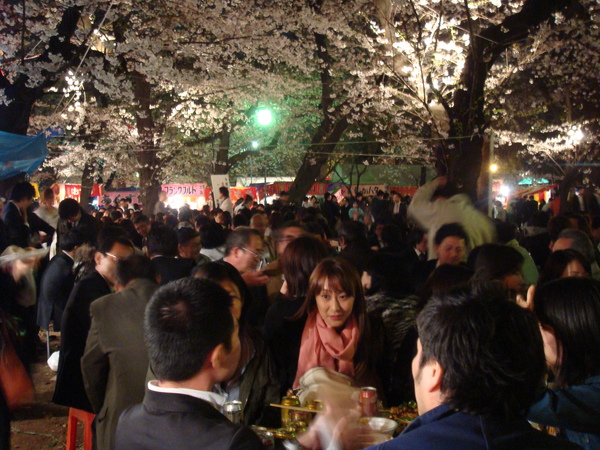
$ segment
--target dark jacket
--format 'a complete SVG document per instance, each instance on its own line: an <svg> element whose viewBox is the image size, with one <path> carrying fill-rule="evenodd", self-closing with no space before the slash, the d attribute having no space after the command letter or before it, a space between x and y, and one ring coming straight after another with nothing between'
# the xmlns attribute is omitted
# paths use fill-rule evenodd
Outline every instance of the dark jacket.
<svg viewBox="0 0 600 450"><path fill-rule="evenodd" d="M152 264L160 278L160 285L162 286L172 281L190 276L192 270L195 266L195 261L191 259L160 256L152 257Z"/></svg>
<svg viewBox="0 0 600 450"><path fill-rule="evenodd" d="M292 388L297 369L300 348L302 335L306 321L306 316L299 320L291 320L291 317L295 315L302 305L304 299L298 299L290 300L280 295L268 309L264 325L264 332L266 341L271 351L280 387L280 395L284 396L287 390Z"/></svg>
<svg viewBox="0 0 600 450"><path fill-rule="evenodd" d="M279 386L270 352L259 332L251 332L251 338L254 349L254 355L247 364L239 380L239 397L244 407L244 422L247 426L258 425L272 428L280 425L280 411L270 406L271 403L279 403L280 399L279 392Z"/></svg>
<svg viewBox="0 0 600 450"><path fill-rule="evenodd" d="M119 416L126 408L142 402L144 398L146 373L149 363L144 338L143 326L145 307L159 285L149 280L141 279L133 281L125 290L98 299L91 304L91 325L81 365L86 392L95 414L97 443L99 449L112 449Z"/></svg>
<svg viewBox="0 0 600 450"><path fill-rule="evenodd" d="M509 420L505 421L479 415L474 415L452 410L445 405L441 405L420 416L408 426L401 435L390 441L371 448L376 449L389 450L393 449L440 450L468 449L475 450L480 449L485 450L504 449L508 450L517 449L570 449L579 447L565 440L553 437L532 428L530 424L523 418L516 415Z"/></svg>
<svg viewBox="0 0 600 450"><path fill-rule="evenodd" d="M81 208L81 215L80 219L76 224L72 224L64 219L59 219L57 227L57 251L60 246L60 240L66 231L73 228L79 230L82 234L85 243L96 245L99 233L102 227L101 222L92 216L86 213Z"/></svg>
<svg viewBox="0 0 600 450"><path fill-rule="evenodd" d="M129 408L121 415L116 434L115 448L125 450L198 449L213 450L236 449L244 449L265 450L256 434L241 425L235 425L208 403L200 399L186 395L161 393L147 390L142 404Z"/></svg>
<svg viewBox="0 0 600 450"><path fill-rule="evenodd" d="M93 301L111 293L111 288L101 275L95 269L75 285L67 303L62 319L61 330L61 343L58 370L53 402L62 405L93 412L84 387L80 361L84 353L87 338L91 323L90 306Z"/></svg>
<svg viewBox="0 0 600 450"><path fill-rule="evenodd" d="M414 387L411 367L412 360L416 353L416 347L417 335L415 326L417 297L413 295L408 295L402 298L395 298L380 292L366 297L366 309L370 316L382 321L383 325L383 351L379 369L379 373L387 404L396 405L409 401L414 401Z"/></svg>
<svg viewBox="0 0 600 450"><path fill-rule="evenodd" d="M66 254L61 252L51 260L42 277L38 302L38 309L37 324L42 328L47 330L50 322L53 321L54 325L54 331L61 331L61 326L62 316L75 281L75 275L73 271L74 261L71 257Z"/></svg>
<svg viewBox="0 0 600 450"><path fill-rule="evenodd" d="M7 202L5 206L4 205L3 216L4 222L6 226L6 230L8 233L8 245L15 245L22 248L28 247L31 233L30 227L25 223L19 209L11 202Z"/></svg>
<svg viewBox="0 0 600 450"><path fill-rule="evenodd" d="M586 379L583 384L558 390L547 390L543 396L533 404L527 416L528 420L540 424L559 428L563 436L586 449L600 449L600 375Z"/></svg>

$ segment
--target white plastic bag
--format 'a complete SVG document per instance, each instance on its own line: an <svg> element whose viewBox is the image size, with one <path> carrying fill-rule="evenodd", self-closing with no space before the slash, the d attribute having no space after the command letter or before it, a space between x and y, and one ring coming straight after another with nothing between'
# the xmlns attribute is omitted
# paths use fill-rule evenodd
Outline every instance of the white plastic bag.
<svg viewBox="0 0 600 450"><path fill-rule="evenodd" d="M59 362L59 351L55 351L57 352L52 353L50 357L48 358L47 362L50 369L56 372L58 368Z"/></svg>

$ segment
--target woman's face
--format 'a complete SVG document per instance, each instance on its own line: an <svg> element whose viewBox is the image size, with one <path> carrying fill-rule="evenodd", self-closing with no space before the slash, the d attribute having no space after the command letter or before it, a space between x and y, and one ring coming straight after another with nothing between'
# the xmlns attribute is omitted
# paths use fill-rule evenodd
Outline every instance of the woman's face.
<svg viewBox="0 0 600 450"><path fill-rule="evenodd" d="M524 290L525 286L524 278L521 269L513 273L507 275L502 278L502 281L504 288L510 291L521 292Z"/></svg>
<svg viewBox="0 0 600 450"><path fill-rule="evenodd" d="M335 288L330 279L327 279L321 291L316 297L316 302L319 313L327 325L337 329L342 328L352 313L354 302L354 297L346 293Z"/></svg>
<svg viewBox="0 0 600 450"><path fill-rule="evenodd" d="M230 308L232 315L239 321L242 311L243 303L240 292L236 284L229 280L225 280L220 283L221 287L227 291L232 299L232 305Z"/></svg>
<svg viewBox="0 0 600 450"><path fill-rule="evenodd" d="M361 283L362 285L364 290L367 291L371 289L372 283L372 277L368 272L364 271L363 271L361 279Z"/></svg>
<svg viewBox="0 0 600 450"><path fill-rule="evenodd" d="M589 275L583 266L578 260L574 259L568 263L563 272L562 277L588 277Z"/></svg>
<svg viewBox="0 0 600 450"><path fill-rule="evenodd" d="M554 331L552 327L540 324L540 328L544 346L544 350L547 366L551 369L555 369L560 364L559 357L559 345L556 338Z"/></svg>

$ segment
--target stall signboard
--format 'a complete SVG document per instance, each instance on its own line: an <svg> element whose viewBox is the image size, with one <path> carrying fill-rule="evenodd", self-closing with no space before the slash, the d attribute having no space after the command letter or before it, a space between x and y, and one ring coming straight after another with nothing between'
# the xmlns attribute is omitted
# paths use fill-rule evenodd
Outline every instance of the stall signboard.
<svg viewBox="0 0 600 450"><path fill-rule="evenodd" d="M358 191L364 196L375 196L378 190L387 191L387 185L360 185ZM342 186L335 194L338 199L340 199L348 195L355 195L355 189L356 188L352 187L352 191L353 192L349 193L347 186Z"/></svg>
<svg viewBox="0 0 600 450"><path fill-rule="evenodd" d="M52 186L55 196L61 199L67 198L71 198L76 199L79 203L81 194L81 184L60 184ZM89 197L102 197L104 194L104 190L102 185L98 184L93 184L91 193Z"/></svg>
<svg viewBox="0 0 600 450"><path fill-rule="evenodd" d="M283 191L289 191L293 183L289 182L279 182L264 186L266 189L267 196L272 196L279 195ZM308 192L306 196L319 195L324 195L327 191L327 183L314 183Z"/></svg>
<svg viewBox="0 0 600 450"><path fill-rule="evenodd" d="M79 184L64 184L64 192L65 193L61 192L61 198L71 198L77 200L78 202L80 201L81 189L81 185Z"/></svg>
<svg viewBox="0 0 600 450"><path fill-rule="evenodd" d="M107 202L113 203L116 199L117 203L121 198L131 198L131 204L141 204L140 194L140 190L132 190L130 191L104 191L102 198L102 203L109 203Z"/></svg>
<svg viewBox="0 0 600 450"><path fill-rule="evenodd" d="M205 193L206 185L203 183L198 183L194 184L165 184L161 186L161 189L166 192L168 197L176 196L197 197L205 197Z"/></svg>
<svg viewBox="0 0 600 450"><path fill-rule="evenodd" d="M393 191L397 192L401 195L404 196L408 195L410 196L414 196L419 187L415 186L389 186L388 188L388 192L392 192Z"/></svg>
<svg viewBox="0 0 600 450"><path fill-rule="evenodd" d="M250 195L253 199L257 199L257 189L254 187L231 187L229 190L232 202L236 202L239 198L243 198L247 195Z"/></svg>

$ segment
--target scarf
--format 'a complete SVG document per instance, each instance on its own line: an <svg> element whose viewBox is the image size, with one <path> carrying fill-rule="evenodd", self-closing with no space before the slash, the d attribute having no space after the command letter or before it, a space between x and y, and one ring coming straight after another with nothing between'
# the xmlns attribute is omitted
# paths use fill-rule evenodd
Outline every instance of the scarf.
<svg viewBox="0 0 600 450"><path fill-rule="evenodd" d="M358 325L354 315L350 316L340 333L326 323L316 309L308 317L303 331L298 363L298 367L293 387L298 389L300 379L307 371L315 367L324 367L351 377L355 375L353 359L357 348L359 336Z"/></svg>

